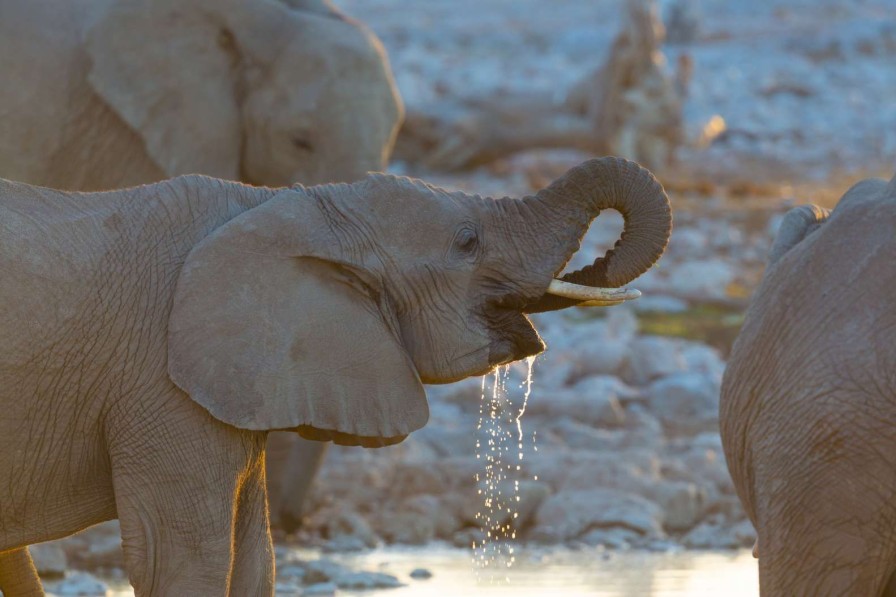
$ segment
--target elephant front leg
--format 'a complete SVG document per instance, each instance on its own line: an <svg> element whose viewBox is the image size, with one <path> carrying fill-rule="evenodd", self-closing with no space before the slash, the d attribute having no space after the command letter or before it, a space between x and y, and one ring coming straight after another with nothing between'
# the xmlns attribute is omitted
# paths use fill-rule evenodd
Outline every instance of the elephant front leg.
<svg viewBox="0 0 896 597"><path fill-rule="evenodd" d="M27 548L21 548L0 553L0 593L5 597L42 597L44 593L41 583Z"/></svg>
<svg viewBox="0 0 896 597"><path fill-rule="evenodd" d="M151 434L144 430L115 436L111 450L114 489L122 536L126 567L137 596L177 596L199 595L211 597L251 594L231 591L232 566L236 555L236 520L244 484L263 466L264 434L243 432L218 422L189 400L179 400L167 413L163 407Z"/></svg>
<svg viewBox="0 0 896 597"><path fill-rule="evenodd" d="M274 595L275 560L268 515L264 461L259 459L258 464L243 481L240 487L235 527L235 550L230 591L232 596L265 597Z"/></svg>

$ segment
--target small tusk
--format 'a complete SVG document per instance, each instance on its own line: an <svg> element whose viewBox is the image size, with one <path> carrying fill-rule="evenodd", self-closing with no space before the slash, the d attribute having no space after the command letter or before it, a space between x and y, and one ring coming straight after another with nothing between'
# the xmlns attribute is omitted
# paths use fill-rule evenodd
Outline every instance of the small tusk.
<svg viewBox="0 0 896 597"><path fill-rule="evenodd" d="M598 288L580 285L554 279L547 288L547 293L567 298L585 301L582 306L605 306L617 304L627 300L633 300L641 296L641 292L635 289L611 288Z"/></svg>

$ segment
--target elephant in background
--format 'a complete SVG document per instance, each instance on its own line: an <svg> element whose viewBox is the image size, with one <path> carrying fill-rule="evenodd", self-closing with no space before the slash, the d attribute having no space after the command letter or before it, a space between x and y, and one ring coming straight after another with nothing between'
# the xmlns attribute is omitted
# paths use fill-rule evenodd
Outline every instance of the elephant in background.
<svg viewBox="0 0 896 597"><path fill-rule="evenodd" d="M720 409L721 433L728 466L740 498L757 531L761 595L896 595L896 357L896 176L890 181L867 179L849 189L832 212L813 206L801 206L787 213L770 254L769 266L747 312L745 323L735 343L723 381Z"/></svg>
<svg viewBox="0 0 896 597"><path fill-rule="evenodd" d="M0 478L9 480L0 503L0 587L15 580L9 566L26 545L63 536L108 519L120 519L126 566L137 595L272 595L274 566L263 463L268 430L291 430L309 439L370 447L395 444L426 423L428 410L423 383L449 383L543 351L544 345L525 314L619 297L594 286L619 288L645 271L663 254L671 229L671 208L662 187L650 173L629 161L606 158L583 163L532 197L492 199L448 192L412 179L373 174L356 183L286 188L254 187L197 175L106 193L68 193L0 180L0 335ZM616 247L590 266L554 280L578 248L591 221L605 207L619 210L627 223ZM30 561L20 557L19 576L29 576Z"/></svg>
<svg viewBox="0 0 896 597"><path fill-rule="evenodd" d="M264 186L352 181L384 168L404 113L382 45L366 27L345 17L326 0L0 0L0 177L66 190L105 190L152 182L182 174L197 173Z"/></svg>

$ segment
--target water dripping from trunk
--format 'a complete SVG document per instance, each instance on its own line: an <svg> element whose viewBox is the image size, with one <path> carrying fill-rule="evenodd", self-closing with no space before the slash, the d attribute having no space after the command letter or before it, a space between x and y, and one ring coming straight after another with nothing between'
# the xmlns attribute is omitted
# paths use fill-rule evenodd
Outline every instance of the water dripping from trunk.
<svg viewBox="0 0 896 597"><path fill-rule="evenodd" d="M526 436L523 429L523 419L532 389L532 373L535 357L528 357L527 362L526 377L519 386L507 391L511 368L507 366L496 369L493 376L483 376L479 416L476 434L476 457L484 466L484 470L475 475L476 487L481 500L476 517L483 536L472 544L474 564L479 582L510 582L506 572L515 562L516 522L519 515L520 481L525 475L523 468ZM534 447L534 432L532 438Z"/></svg>

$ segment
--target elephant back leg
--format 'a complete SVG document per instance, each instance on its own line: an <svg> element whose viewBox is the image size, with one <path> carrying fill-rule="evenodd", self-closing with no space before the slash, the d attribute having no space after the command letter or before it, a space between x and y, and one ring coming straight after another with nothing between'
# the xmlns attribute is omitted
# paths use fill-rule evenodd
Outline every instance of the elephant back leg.
<svg viewBox="0 0 896 597"><path fill-rule="evenodd" d="M329 443L307 440L291 432L276 432L269 435L268 446L267 473L271 511L274 518L273 524L287 532L293 532L300 527L307 499L316 476L323 462Z"/></svg>
<svg viewBox="0 0 896 597"><path fill-rule="evenodd" d="M891 535L896 519L896 509L886 488L896 486L896 479L862 458L844 458L845 453L835 454L839 448L833 447L825 451L826 467L820 469L820 462L804 454L803 458L783 455L789 464L777 460L773 467L761 467L757 472L757 522L760 587L762 596L882 595L895 569L896 548ZM822 436L816 426L817 440L827 445L838 446L838 438ZM774 459L768 457L763 463L772 464Z"/></svg>
<svg viewBox="0 0 896 597"><path fill-rule="evenodd" d="M760 534L761 549L759 559L760 594L764 597L776 596L801 597L855 595L880 596L896 596L890 579L894 569L887 558L881 557L878 549L870 549L866 539L848 530L821 533L818 528L803 529L809 540L799 541L789 540L786 550L773 547L782 540L780 536L774 529L763 530ZM767 542L770 549L764 549Z"/></svg>
<svg viewBox="0 0 896 597"><path fill-rule="evenodd" d="M39 597L44 595L43 588L27 548L21 548L0 553L0 593L5 597Z"/></svg>

